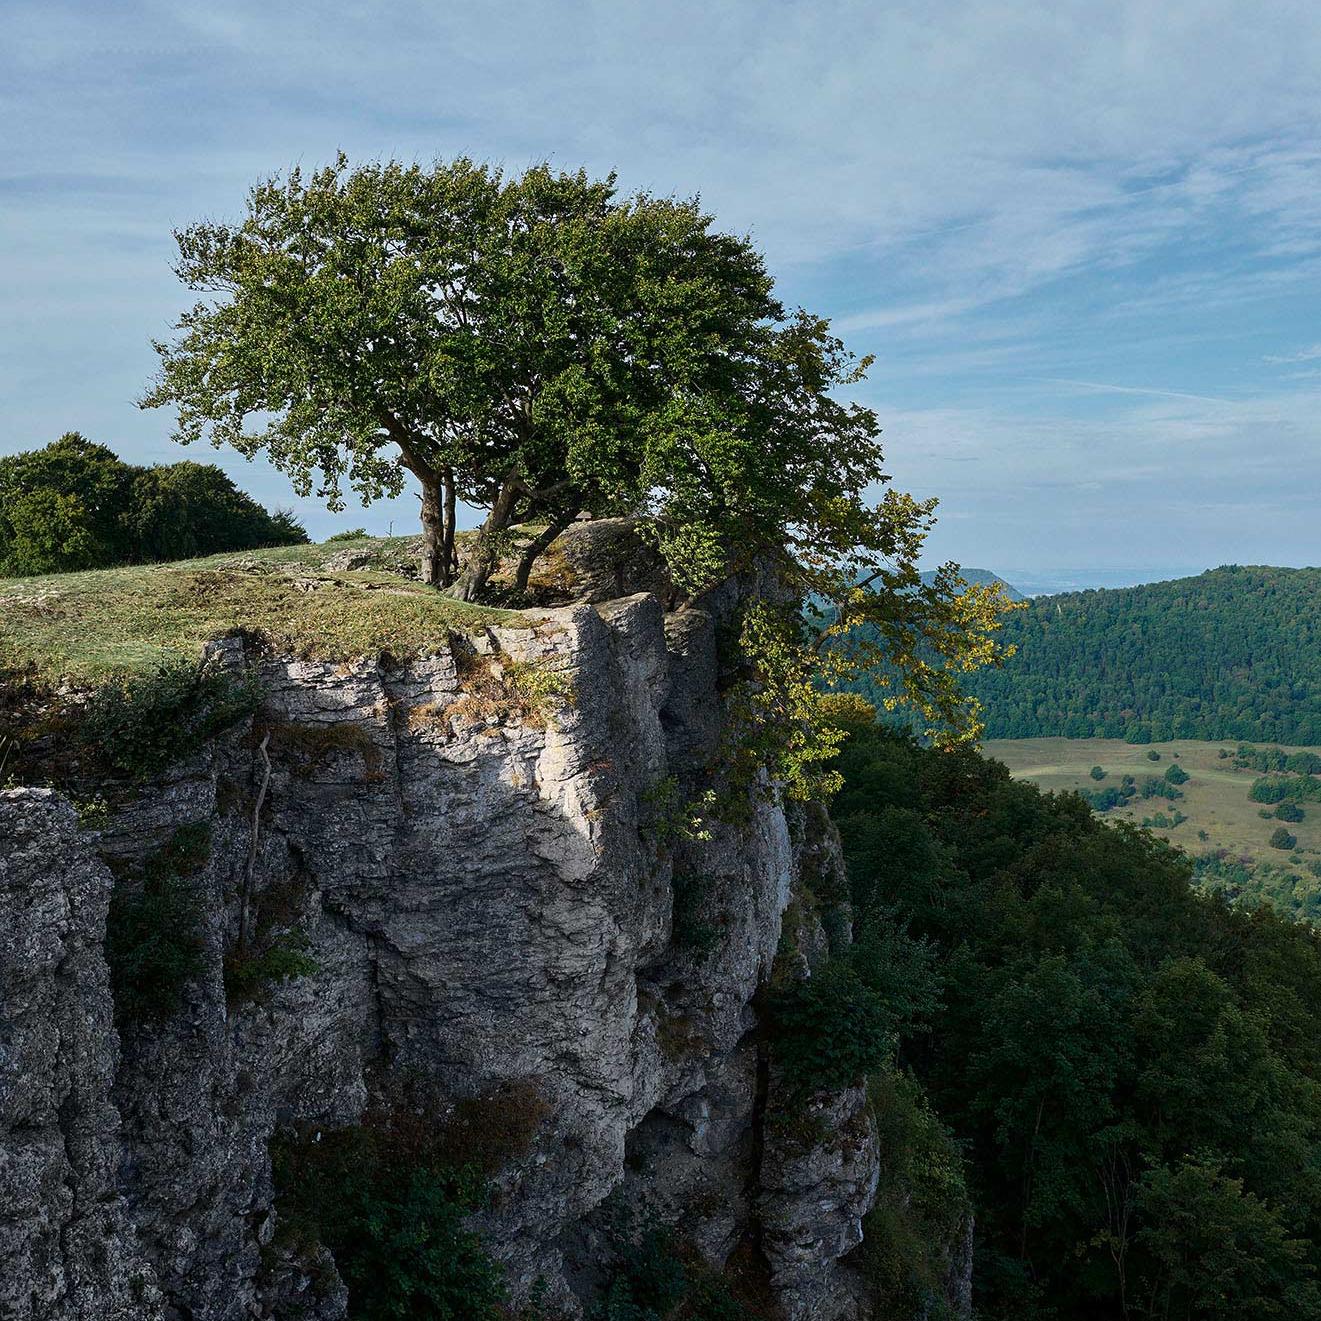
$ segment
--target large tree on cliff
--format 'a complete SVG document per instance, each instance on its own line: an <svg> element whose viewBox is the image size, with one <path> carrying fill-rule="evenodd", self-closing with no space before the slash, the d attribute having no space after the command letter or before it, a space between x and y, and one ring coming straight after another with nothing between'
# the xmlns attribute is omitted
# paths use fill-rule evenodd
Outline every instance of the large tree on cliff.
<svg viewBox="0 0 1321 1321"><path fill-rule="evenodd" d="M448 586L457 574L453 517L458 499L489 510L457 595L478 596L513 525L533 519L548 526L525 555L525 565L578 514L631 512L644 503L656 456L735 388L743 362L755 362L780 311L759 255L745 242L715 233L696 203L641 196L620 200L612 183L539 166L514 179L465 159L429 167L372 164L351 170L344 158L306 178L297 170L254 186L240 224L203 222L178 233L178 274L190 289L211 295L182 315L174 343L157 345L162 371L143 404L178 406L177 440L212 439L251 454L264 450L304 494L313 488L339 508L345 481L366 501L403 490L406 469L421 485L425 579Z"/></svg>
<svg viewBox="0 0 1321 1321"><path fill-rule="evenodd" d="M180 279L205 297L182 316L143 406L175 405L178 440L229 444L249 455L264 451L304 495L313 489L339 508L345 482L365 501L402 491L410 471L421 485L425 580L470 600L480 596L519 522L546 525L523 552L516 585L556 534L581 514L635 513L657 542L679 587L692 593L769 557L791 596L822 604L825 635L805 649L792 610L746 620L745 641L780 679L751 685L762 707L753 720L788 726L818 688L884 656L899 693L939 721L970 729L976 720L958 696L957 673L990 658L999 598L945 574L924 585L915 566L933 506L886 489L875 414L831 394L858 381L865 369L819 319L782 308L760 256L748 240L719 234L696 202L617 194L614 182L538 166L515 178L465 158L427 168L389 163L350 168L345 158L307 177L297 170L253 187L241 223L204 222L177 233ZM458 500L489 511L461 572L453 535Z"/></svg>

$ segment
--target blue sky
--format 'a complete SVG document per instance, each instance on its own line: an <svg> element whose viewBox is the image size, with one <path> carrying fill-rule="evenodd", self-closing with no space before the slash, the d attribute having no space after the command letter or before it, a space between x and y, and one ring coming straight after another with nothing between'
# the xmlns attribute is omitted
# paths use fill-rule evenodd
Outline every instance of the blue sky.
<svg viewBox="0 0 1321 1321"><path fill-rule="evenodd" d="M624 187L700 194L725 228L751 233L767 253L785 299L832 317L855 349L878 355L863 396L881 415L896 483L942 502L931 555L994 568L1030 589L1166 577L1225 562L1321 564L1321 6L1313 2L1017 3L584 3L78 3L7 1L0 54L0 453L24 449L76 428L141 462L175 459L167 416L132 406L154 367L149 338L165 333L187 297L170 272L172 226L240 213L246 190L260 175L334 156L428 158L467 153L518 168L537 159L619 173ZM318 536L350 524L412 526L415 499L337 515L293 497L280 473L207 451L266 503L293 504Z"/></svg>

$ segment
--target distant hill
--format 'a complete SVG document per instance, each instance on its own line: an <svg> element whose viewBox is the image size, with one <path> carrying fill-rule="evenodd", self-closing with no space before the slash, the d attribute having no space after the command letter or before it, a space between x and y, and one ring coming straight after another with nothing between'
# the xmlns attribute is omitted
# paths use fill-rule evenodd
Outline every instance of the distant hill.
<svg viewBox="0 0 1321 1321"><path fill-rule="evenodd" d="M1009 599L1016 601L1022 601L1028 598L995 573L985 569L964 567L960 569L961 576L971 585L990 585L996 583L1002 584ZM926 571L921 574L923 582L928 584L935 578L935 571Z"/></svg>
<svg viewBox="0 0 1321 1321"><path fill-rule="evenodd" d="M988 738L1108 737L1140 742L1175 738L1228 739L1303 745L1321 745L1321 569L1226 566L1189 578L1128 588L1094 590L1038 598L1009 619L1004 635L1019 651L1002 669L973 676L969 687L984 704Z"/></svg>

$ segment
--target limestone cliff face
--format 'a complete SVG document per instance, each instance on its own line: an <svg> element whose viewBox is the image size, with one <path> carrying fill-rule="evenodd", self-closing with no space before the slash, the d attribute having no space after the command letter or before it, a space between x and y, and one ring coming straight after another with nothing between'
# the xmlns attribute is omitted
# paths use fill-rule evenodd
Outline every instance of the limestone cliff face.
<svg viewBox="0 0 1321 1321"><path fill-rule="evenodd" d="M789 1321L867 1316L844 1256L857 1246L878 1179L874 1132L860 1090L815 1098L817 1139L805 1150L761 1122L776 1081L757 1033L756 1001L783 946L780 975L808 975L827 938L798 899L804 867L838 866L828 819L758 795L744 824L715 826L707 839L676 838L666 805L720 734L715 630L723 601L666 615L651 594L542 612L438 645L422 659L333 665L262 658L263 711L141 794L99 833L80 832L73 810L46 790L0 792L0 1318L136 1317L225 1321L346 1316L346 1294L329 1261L294 1260L277 1235L268 1144L277 1128L305 1122L331 1128L356 1121L383 1078L418 1071L454 1097L536 1096L535 1135L504 1170L480 1227L519 1300L536 1284L566 1316L578 1315L595 1285L602 1206L613 1193L650 1206L717 1266L739 1250L755 1255L775 1305ZM122 874L191 822L209 827L209 857L189 882L204 923L204 962L179 1015L115 1032L102 941L113 863ZM298 931L316 971L272 983L259 998L227 1001L223 967L243 934ZM786 909L795 913L796 940L781 942ZM217 649L230 664L244 659L237 640Z"/></svg>

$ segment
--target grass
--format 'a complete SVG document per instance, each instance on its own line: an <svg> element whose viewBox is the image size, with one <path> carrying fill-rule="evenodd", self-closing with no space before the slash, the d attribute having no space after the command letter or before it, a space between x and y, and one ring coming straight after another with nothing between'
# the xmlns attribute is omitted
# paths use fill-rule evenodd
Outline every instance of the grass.
<svg viewBox="0 0 1321 1321"><path fill-rule="evenodd" d="M385 652L402 659L444 644L450 631L466 631L493 623L518 624L525 616L462 603L400 575L398 566L410 558L412 538L363 539L222 555L174 563L0 580L0 675L19 672L36 684L95 685L113 677L151 673L178 655L195 656L205 642L237 631L257 636L277 652L334 662ZM351 570L327 568L327 561L348 551L361 566Z"/></svg>
<svg viewBox="0 0 1321 1321"><path fill-rule="evenodd" d="M1176 809L1188 818L1176 827L1154 829L1154 833L1194 855L1218 848L1228 849L1235 856L1279 865L1321 856L1321 803L1303 804L1304 820L1288 825L1299 844L1291 853L1271 848L1268 841L1281 821L1258 815L1263 806L1247 796L1260 771L1234 768L1233 755L1240 741L1211 742L1188 740L1134 746L1119 740L1049 738L986 741L984 752L1006 764L1015 778L1030 780L1045 790L1095 790L1118 784L1125 773L1137 777L1162 776L1170 765L1179 765L1191 778L1179 786L1184 796L1171 804L1162 799L1138 800L1104 814L1105 820L1128 820L1138 823L1161 812L1170 819ZM1097 782L1088 773L1093 765L1100 765L1108 777ZM1158 752L1160 760L1149 760L1148 751ZM1289 746L1286 751L1314 750ZM1220 758L1221 748L1232 755Z"/></svg>

